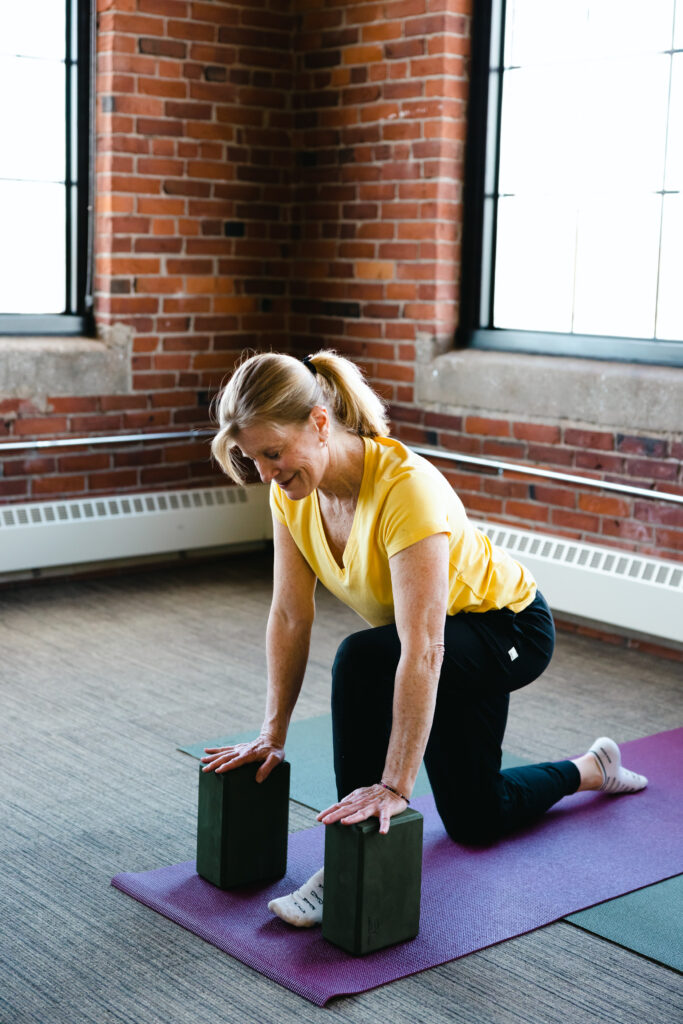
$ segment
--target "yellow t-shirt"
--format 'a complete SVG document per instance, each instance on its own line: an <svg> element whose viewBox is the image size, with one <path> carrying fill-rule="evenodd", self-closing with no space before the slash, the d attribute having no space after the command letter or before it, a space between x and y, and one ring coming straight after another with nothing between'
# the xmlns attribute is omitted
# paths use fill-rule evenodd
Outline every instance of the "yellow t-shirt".
<svg viewBox="0 0 683 1024"><path fill-rule="evenodd" d="M443 532L449 535L449 616L461 612L481 612L506 606L517 613L533 601L537 587L531 574L470 523L462 503L443 475L432 464L390 437L364 438L365 450L364 470L352 527L343 556L344 568L339 567L327 544L316 491L301 500L290 500L273 480L269 498L274 516L287 527L302 554L323 585L374 627L395 621L389 558L427 536Z"/></svg>

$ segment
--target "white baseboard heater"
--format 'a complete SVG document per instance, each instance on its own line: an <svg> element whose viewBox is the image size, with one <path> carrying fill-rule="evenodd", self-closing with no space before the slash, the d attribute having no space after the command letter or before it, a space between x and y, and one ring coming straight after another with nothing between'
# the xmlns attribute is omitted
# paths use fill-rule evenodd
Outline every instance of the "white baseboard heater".
<svg viewBox="0 0 683 1024"><path fill-rule="evenodd" d="M255 484L242 487L222 487L0 506L0 574L4 575L172 553L263 543L272 537L267 485ZM530 568L554 612L683 644L683 565L621 550L574 541L494 523L475 522L494 544L504 548Z"/></svg>
<svg viewBox="0 0 683 1024"><path fill-rule="evenodd" d="M682 643L683 639L683 565L631 552L566 539L498 524L475 522L476 526L486 534L494 545L502 547L531 570L552 611L616 627L629 633L638 633Z"/></svg>
<svg viewBox="0 0 683 1024"><path fill-rule="evenodd" d="M170 491L84 499L71 499L0 507L0 574L157 555L227 546L239 546L263 542L272 537L267 486L255 485Z"/></svg>

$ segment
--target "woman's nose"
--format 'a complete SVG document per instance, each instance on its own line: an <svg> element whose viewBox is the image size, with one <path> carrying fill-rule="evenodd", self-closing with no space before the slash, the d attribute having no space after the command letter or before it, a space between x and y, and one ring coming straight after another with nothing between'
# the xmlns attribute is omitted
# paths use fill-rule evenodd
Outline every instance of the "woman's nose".
<svg viewBox="0 0 683 1024"><path fill-rule="evenodd" d="M277 474L277 467L258 461L257 464L257 469L262 482L269 483Z"/></svg>

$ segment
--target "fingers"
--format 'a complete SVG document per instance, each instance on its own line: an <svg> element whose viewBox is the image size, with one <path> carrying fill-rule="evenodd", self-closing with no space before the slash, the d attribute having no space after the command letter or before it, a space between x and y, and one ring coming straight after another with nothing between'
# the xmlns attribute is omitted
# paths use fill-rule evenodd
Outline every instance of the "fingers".
<svg viewBox="0 0 683 1024"><path fill-rule="evenodd" d="M379 818L379 830L381 834L387 834L389 830L391 817L405 809L403 800L392 795L383 790L379 793L376 792L377 787L370 787L357 790L337 803L322 811L317 816L317 820L326 825L340 822L344 825L356 824L375 816Z"/></svg>
<svg viewBox="0 0 683 1024"><path fill-rule="evenodd" d="M256 773L255 780L257 783L261 783L268 777L272 770L280 764L283 758L283 755L275 752L271 752Z"/></svg>
<svg viewBox="0 0 683 1024"><path fill-rule="evenodd" d="M259 761L264 762L257 772L256 781L261 782L265 780L273 769L284 759L284 750L279 748L275 749L271 746L265 746L255 742L247 744L239 744L234 746L214 748L205 748L208 754L200 759L204 765L202 771L206 772L213 771L219 774L236 769L248 763Z"/></svg>

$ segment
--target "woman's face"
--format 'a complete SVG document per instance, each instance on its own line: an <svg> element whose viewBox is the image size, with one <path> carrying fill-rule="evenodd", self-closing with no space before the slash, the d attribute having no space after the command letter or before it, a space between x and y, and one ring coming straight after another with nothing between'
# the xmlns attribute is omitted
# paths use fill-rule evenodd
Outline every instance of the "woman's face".
<svg viewBox="0 0 683 1024"><path fill-rule="evenodd" d="M268 483L274 479L290 499L299 500L312 493L320 483L327 465L327 449L322 442L328 435L327 417L314 417L315 410L304 424L257 424L244 429L236 436L236 443L243 454L254 462L262 481Z"/></svg>

